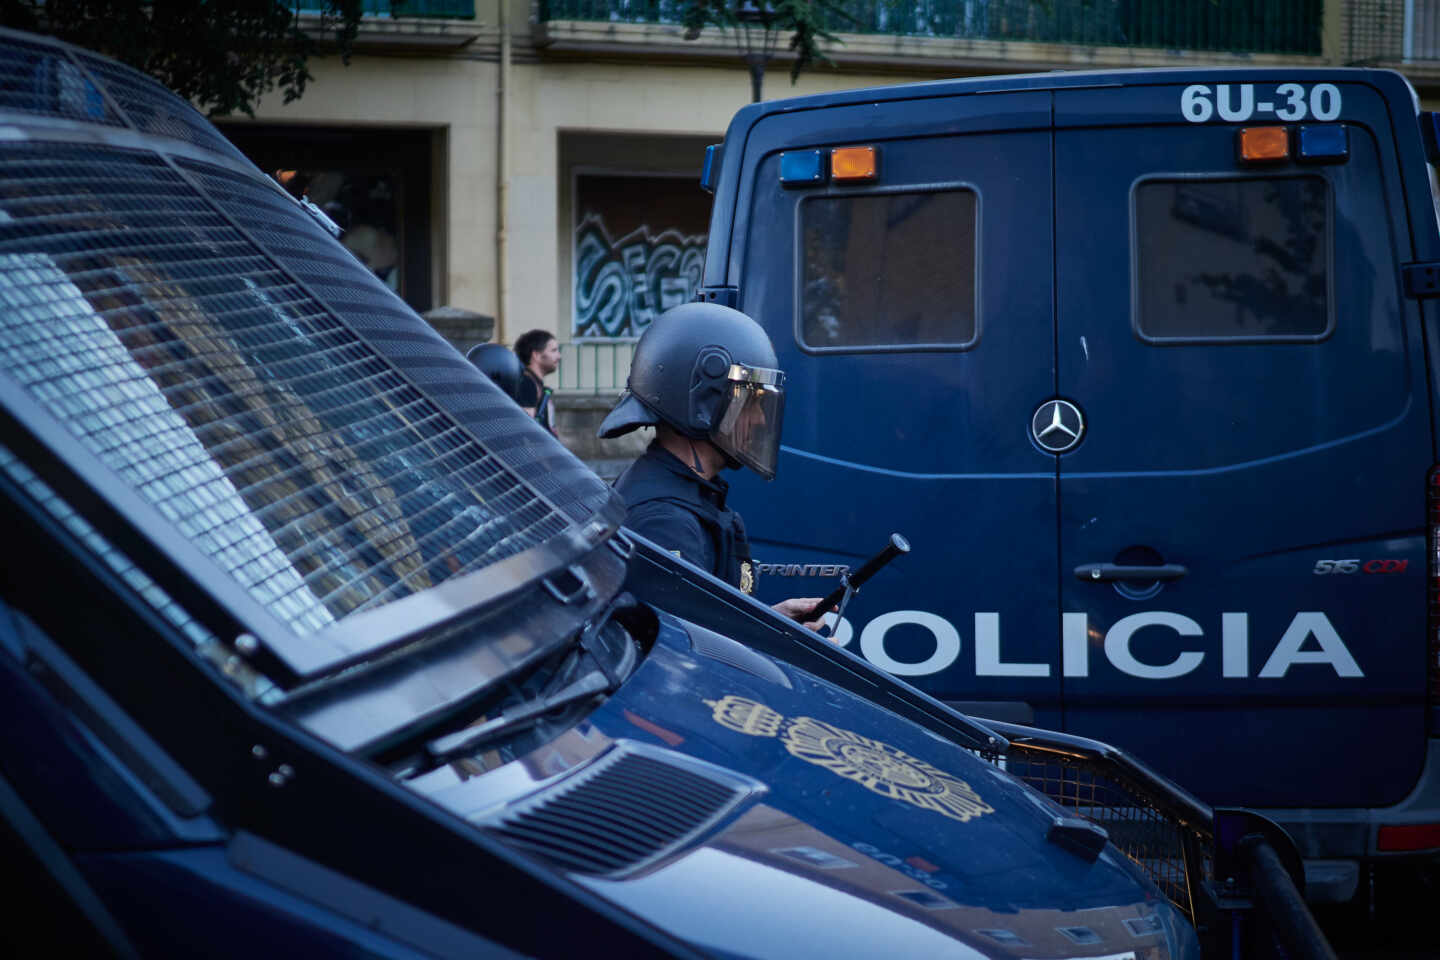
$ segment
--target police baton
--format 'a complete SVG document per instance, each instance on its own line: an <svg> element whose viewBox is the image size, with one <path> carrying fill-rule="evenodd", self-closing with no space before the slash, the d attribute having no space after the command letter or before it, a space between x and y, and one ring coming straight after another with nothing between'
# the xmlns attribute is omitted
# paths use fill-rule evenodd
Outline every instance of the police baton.
<svg viewBox="0 0 1440 960"><path fill-rule="evenodd" d="M886 546L852 573L841 575L841 585L824 598L800 618L801 623L812 621L838 604L834 623L828 626L829 635L833 635L851 596L880 569L896 557L910 551L908 540L898 533L892 533Z"/></svg>

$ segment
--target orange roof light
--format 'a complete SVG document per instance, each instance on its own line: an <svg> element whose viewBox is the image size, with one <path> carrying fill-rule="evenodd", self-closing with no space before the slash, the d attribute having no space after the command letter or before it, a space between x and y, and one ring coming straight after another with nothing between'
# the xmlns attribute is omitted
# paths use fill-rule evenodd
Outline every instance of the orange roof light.
<svg viewBox="0 0 1440 960"><path fill-rule="evenodd" d="M877 176L877 155L876 148L872 146L856 146L852 147L835 148L831 154L831 178L835 181L851 181L874 180Z"/></svg>
<svg viewBox="0 0 1440 960"><path fill-rule="evenodd" d="M1239 132L1240 157L1242 161L1271 161L1287 159L1290 152L1289 135L1288 128L1283 126L1241 128Z"/></svg>

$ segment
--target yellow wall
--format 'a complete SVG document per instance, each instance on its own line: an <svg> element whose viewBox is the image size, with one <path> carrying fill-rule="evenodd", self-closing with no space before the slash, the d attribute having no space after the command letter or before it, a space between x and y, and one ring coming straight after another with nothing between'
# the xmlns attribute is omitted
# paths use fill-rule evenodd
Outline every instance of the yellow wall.
<svg viewBox="0 0 1440 960"><path fill-rule="evenodd" d="M561 131L720 137L735 111L749 102L749 76L741 67L677 66L592 62L535 62L512 64L509 224L509 302L506 328L497 335L506 340L536 325L564 332L570 324L568 200L561 196L566 174L559 169ZM498 65L479 57L494 55L493 45L471 59L434 53L405 56L356 55L347 68L334 57L312 62L314 79L301 101L286 105L275 94L261 102L256 121L318 125L444 128L445 153L436 185L442 199L436 230L443 282L436 286L436 305L452 305L496 316L497 95ZM819 70L805 75L793 88L783 67L766 78L766 95L785 96L883 84L895 78ZM698 172L702 155L690 160Z"/></svg>
<svg viewBox="0 0 1440 960"><path fill-rule="evenodd" d="M435 182L444 215L434 229L441 231L433 248L445 259L440 273L444 281L435 288L436 305L449 304L493 314L495 203L495 64L463 59L442 59L429 55L415 58L354 57L347 68L336 57L311 61L314 79L301 99L286 106L275 93L265 98L256 112L257 121L313 125L443 128L447 153Z"/></svg>

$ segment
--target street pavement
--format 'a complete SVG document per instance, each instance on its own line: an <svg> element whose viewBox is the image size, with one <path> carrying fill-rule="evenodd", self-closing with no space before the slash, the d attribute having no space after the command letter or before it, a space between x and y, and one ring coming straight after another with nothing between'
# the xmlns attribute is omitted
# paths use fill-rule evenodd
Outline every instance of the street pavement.
<svg viewBox="0 0 1440 960"><path fill-rule="evenodd" d="M1390 867L1376 870L1373 876L1373 903L1368 903L1362 895L1347 905L1316 907L1312 911L1341 960L1440 960L1440 858L1427 864Z"/></svg>

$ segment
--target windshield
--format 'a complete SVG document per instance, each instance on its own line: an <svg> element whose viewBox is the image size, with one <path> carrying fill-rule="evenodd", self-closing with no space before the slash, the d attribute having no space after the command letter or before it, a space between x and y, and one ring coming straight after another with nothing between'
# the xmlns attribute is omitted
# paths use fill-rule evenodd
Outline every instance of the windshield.
<svg viewBox="0 0 1440 960"><path fill-rule="evenodd" d="M192 161L188 177L152 153L91 146L8 143L0 163L0 369L287 629L302 636L482 568L561 535L607 500L599 480L558 496L556 473L585 471L284 197L257 178ZM464 400L442 406L417 386L416 366L449 363L446 381ZM264 241L223 208L243 205L252 221L268 212L254 198L275 206ZM367 322L404 344L402 350L355 331ZM328 304L318 299L305 273L324 276ZM332 313L335 295L345 296L347 309Z"/></svg>

